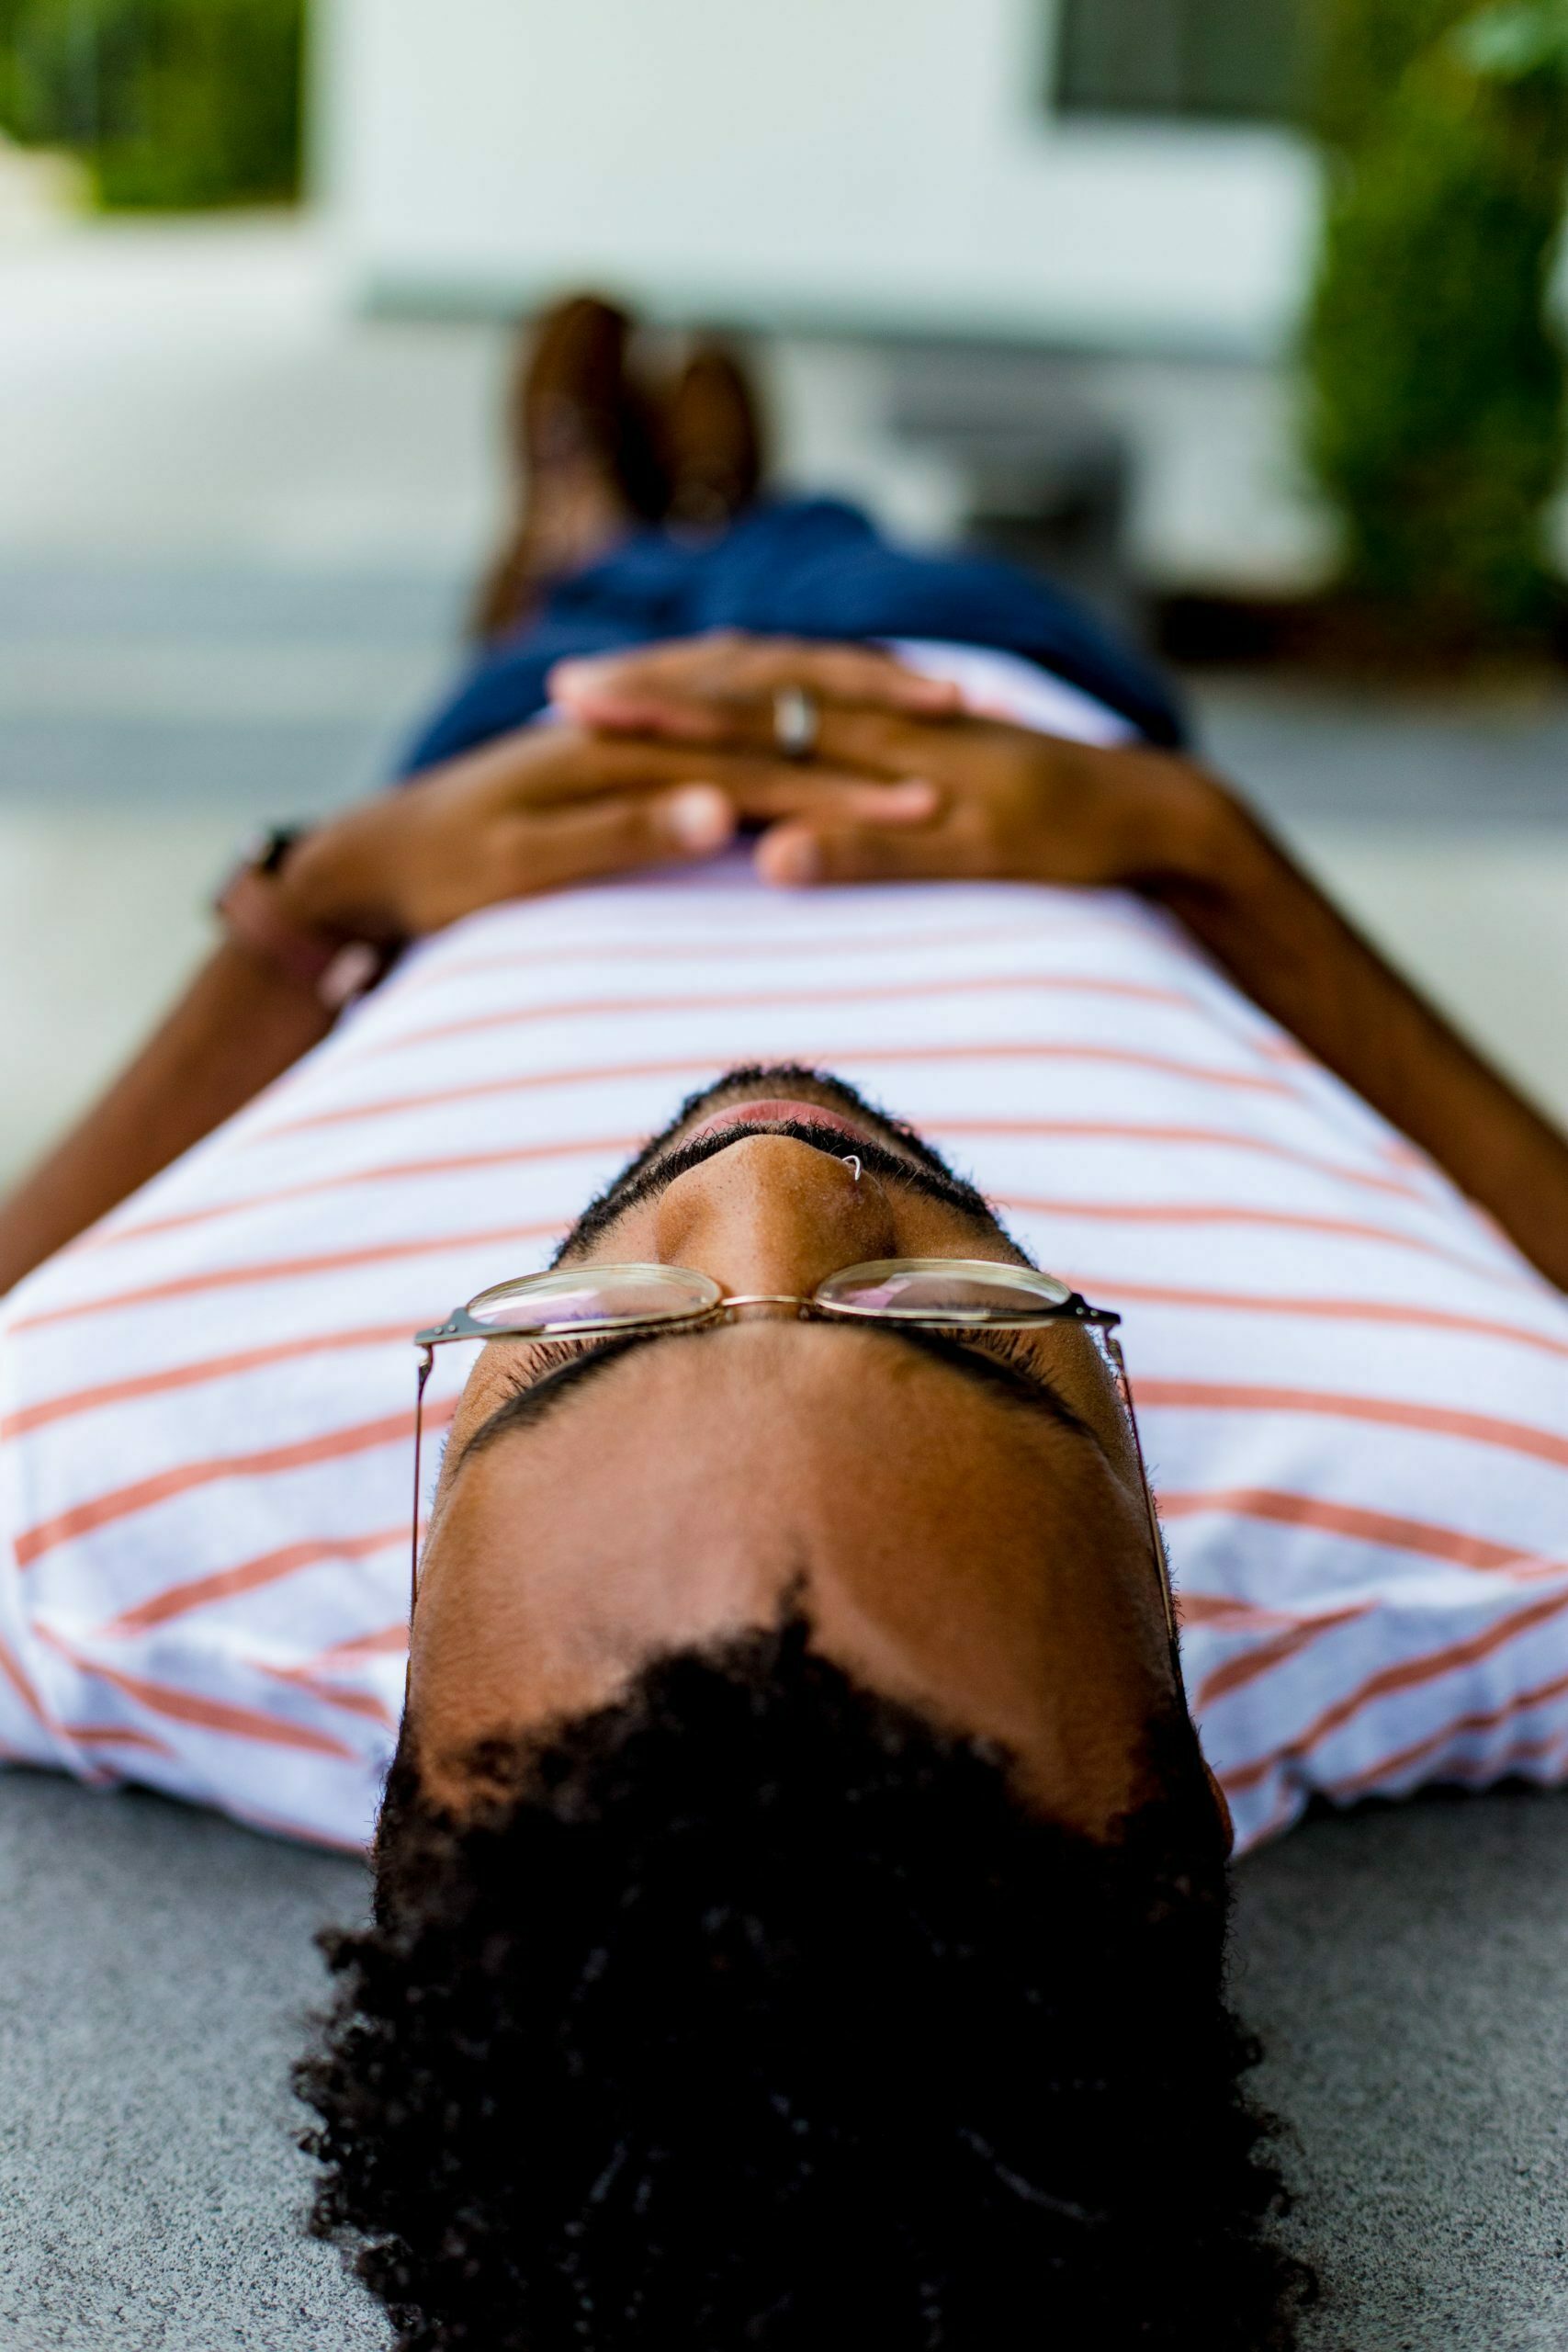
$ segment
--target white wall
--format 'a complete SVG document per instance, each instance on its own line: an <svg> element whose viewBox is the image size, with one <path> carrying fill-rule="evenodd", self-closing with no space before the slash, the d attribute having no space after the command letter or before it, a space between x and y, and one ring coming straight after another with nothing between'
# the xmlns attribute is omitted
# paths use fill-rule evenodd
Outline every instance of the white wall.
<svg viewBox="0 0 1568 2352"><path fill-rule="evenodd" d="M1300 296L1312 230L1315 188L1307 157L1282 134L1054 123L1039 102L1049 43L1045 0L321 0L318 153L350 284L363 299L512 309L574 281L604 285L658 312L771 325L1006 335L1046 343L1258 354L1276 349Z"/></svg>

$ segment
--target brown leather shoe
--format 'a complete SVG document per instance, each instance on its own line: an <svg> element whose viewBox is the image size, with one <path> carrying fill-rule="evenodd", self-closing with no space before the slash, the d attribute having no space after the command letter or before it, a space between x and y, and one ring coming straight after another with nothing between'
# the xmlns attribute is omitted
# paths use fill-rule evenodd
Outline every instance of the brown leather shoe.
<svg viewBox="0 0 1568 2352"><path fill-rule="evenodd" d="M545 583L583 569L614 545L636 521L662 512L665 492L647 402L627 378L626 361L630 322L624 311L597 297L583 295L567 300L542 315L525 343L515 370L509 403L508 434L513 482L514 519L475 597L470 617L471 633L487 641L507 632L525 619Z"/></svg>
<svg viewBox="0 0 1568 2352"><path fill-rule="evenodd" d="M739 355L724 343L710 340L697 345L663 402L660 447L668 484L666 519L673 526L701 531L723 529L756 499L765 473L764 437L756 390Z"/></svg>

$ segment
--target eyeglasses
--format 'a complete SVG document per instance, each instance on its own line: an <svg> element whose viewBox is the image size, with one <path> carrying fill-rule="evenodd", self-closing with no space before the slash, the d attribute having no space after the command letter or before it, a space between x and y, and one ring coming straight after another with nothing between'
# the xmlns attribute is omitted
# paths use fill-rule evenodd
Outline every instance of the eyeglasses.
<svg viewBox="0 0 1568 2352"><path fill-rule="evenodd" d="M654 1263L591 1264L511 1280L482 1291L439 1325L414 1335L420 1354L416 1407L411 1614L418 1596L423 1402L436 1347L460 1340L577 1339L703 1328L750 1307L790 1307L803 1319L913 1326L929 1330L1032 1330L1056 1324L1077 1324L1097 1332L1112 1371L1130 1429L1143 1491L1173 1662L1177 1662L1177 1621L1168 1572L1122 1350L1113 1335L1121 1317L1090 1305L1066 1283L1030 1267L997 1261L951 1259L892 1259L852 1265L829 1276L808 1295L726 1293L716 1280L694 1269Z"/></svg>

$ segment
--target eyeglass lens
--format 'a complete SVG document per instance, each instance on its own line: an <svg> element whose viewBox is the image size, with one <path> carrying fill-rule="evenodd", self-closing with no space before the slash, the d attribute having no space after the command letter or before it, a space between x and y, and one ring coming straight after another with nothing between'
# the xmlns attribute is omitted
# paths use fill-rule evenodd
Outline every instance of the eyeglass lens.
<svg viewBox="0 0 1568 2352"><path fill-rule="evenodd" d="M1059 1280L1029 1268L981 1261L895 1260L850 1267L822 1282L815 1295L818 1305L891 1317L928 1318L936 1314L961 1321L1037 1316L1049 1319L1075 1295Z"/></svg>
<svg viewBox="0 0 1568 2352"><path fill-rule="evenodd" d="M653 1265L576 1269L498 1284L469 1302L468 1312L474 1323L509 1332L567 1329L581 1325L602 1326L701 1313L718 1302L720 1288L710 1278L690 1270Z"/></svg>

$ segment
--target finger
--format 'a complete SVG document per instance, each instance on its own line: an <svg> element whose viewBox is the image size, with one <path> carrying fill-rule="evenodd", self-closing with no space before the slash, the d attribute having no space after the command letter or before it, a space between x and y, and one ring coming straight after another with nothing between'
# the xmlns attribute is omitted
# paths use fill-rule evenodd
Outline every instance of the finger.
<svg viewBox="0 0 1568 2352"><path fill-rule="evenodd" d="M752 754L736 754L722 747L703 747L699 752L686 745L641 738L576 736L568 755L555 766L545 789L531 796L531 806L536 809L701 781L713 783L723 789L777 763L761 763Z"/></svg>
<svg viewBox="0 0 1568 2352"><path fill-rule="evenodd" d="M864 705L837 704L818 697L816 747L810 761L784 761L777 741L774 703L772 693L712 706L693 706L700 715L684 732L684 741L701 741L707 752L746 753L804 772L814 765L861 771L890 780L931 772L953 749L950 714L940 718L891 711ZM617 728L588 739L608 751L616 742L627 742L632 730ZM669 732L660 723L640 732L657 738Z"/></svg>
<svg viewBox="0 0 1568 2352"><path fill-rule="evenodd" d="M643 685L656 684L668 688L710 671L714 665L739 659L753 640L747 633L735 629L714 629L678 639L658 640L606 653L566 658L553 664L545 681L551 700L568 704L575 694L620 682Z"/></svg>
<svg viewBox="0 0 1568 2352"><path fill-rule="evenodd" d="M770 684L802 684L829 698L849 704L863 704L891 710L938 716L963 708L963 691L953 681L926 675L880 648L839 645L802 648L810 657L804 673L798 673L782 659Z"/></svg>
<svg viewBox="0 0 1568 2352"><path fill-rule="evenodd" d="M558 664L548 679L551 695L580 722L598 729L667 734L689 741L734 740L760 744L773 739L774 696L781 686L803 685L823 701L937 718L957 714L964 706L957 686L913 671L880 649L780 639L726 639L716 647L700 639L695 649L662 649L652 654Z"/></svg>
<svg viewBox="0 0 1568 2352"><path fill-rule="evenodd" d="M834 763L783 760L770 746L766 754L723 746L694 746L617 737L583 738L550 775L547 790L534 793L529 803L535 809L699 781L716 786L749 818L771 817L821 805L826 811L843 795L843 813L876 814L880 796L897 786L900 796L889 805L895 816L915 807L920 795L919 814L931 815L939 796L910 762L897 763L878 737L881 763ZM870 751L874 738L863 729L859 738Z"/></svg>
<svg viewBox="0 0 1568 2352"><path fill-rule="evenodd" d="M733 742L760 748L776 741L776 695L784 685L804 686L818 702L822 727L835 706L938 721L961 716L964 707L958 687L897 672L891 664L875 673L846 673L836 663L796 664L791 675L744 692L729 682L720 690L696 680L674 691L654 681L621 680L573 689L562 705L579 723L602 732L650 734L686 741Z"/></svg>
<svg viewBox="0 0 1568 2352"><path fill-rule="evenodd" d="M900 829L852 823L814 825L787 821L773 827L757 843L753 865L761 879L778 888L807 888L847 882L941 878L953 873L952 853L942 828L931 826Z"/></svg>
<svg viewBox="0 0 1568 2352"><path fill-rule="evenodd" d="M803 763L709 748L659 746L652 773L678 775L680 782L701 781L717 787L744 820L763 822L788 817L810 818L818 821L928 822L939 813L944 797L936 784L920 777L874 778L813 763ZM648 788L651 776L644 745L625 745L628 785Z"/></svg>
<svg viewBox="0 0 1568 2352"><path fill-rule="evenodd" d="M559 698L561 707L581 725L607 733L660 737L678 742L719 743L732 738L731 706L686 693L681 695L646 682L619 681L601 686L571 687Z"/></svg>
<svg viewBox="0 0 1568 2352"><path fill-rule="evenodd" d="M587 714L604 711L621 730L669 734L683 740L710 740L722 731L707 706L709 698L720 690L728 664L739 660L747 641L739 632L725 631L637 648L625 652L565 660L551 666L545 686L552 706L587 725L600 722Z"/></svg>
<svg viewBox="0 0 1568 2352"><path fill-rule="evenodd" d="M940 713L962 707L962 691L950 681L931 677L911 667L882 647L784 639L752 640L732 665L736 694L771 696L778 688L794 684L807 687L826 699L897 710Z"/></svg>
<svg viewBox="0 0 1568 2352"><path fill-rule="evenodd" d="M930 677L880 647L775 637L759 638L727 630L614 654L570 659L553 666L547 682L551 699L570 709L584 700L643 695L674 698L689 694L713 699L754 696L790 683L807 684L846 700L873 700L900 708L943 710L959 705L961 691L948 681Z"/></svg>
<svg viewBox="0 0 1568 2352"><path fill-rule="evenodd" d="M727 771L723 786L743 820L769 822L791 818L818 823L853 822L896 826L930 822L941 810L943 797L934 784L916 777L889 782L873 781L824 770L757 763L753 774Z"/></svg>
<svg viewBox="0 0 1568 2352"><path fill-rule="evenodd" d="M549 889L615 872L710 857L728 844L736 830L736 812L726 796L710 786L698 784L660 792L579 802L530 820L526 859L529 889Z"/></svg>

